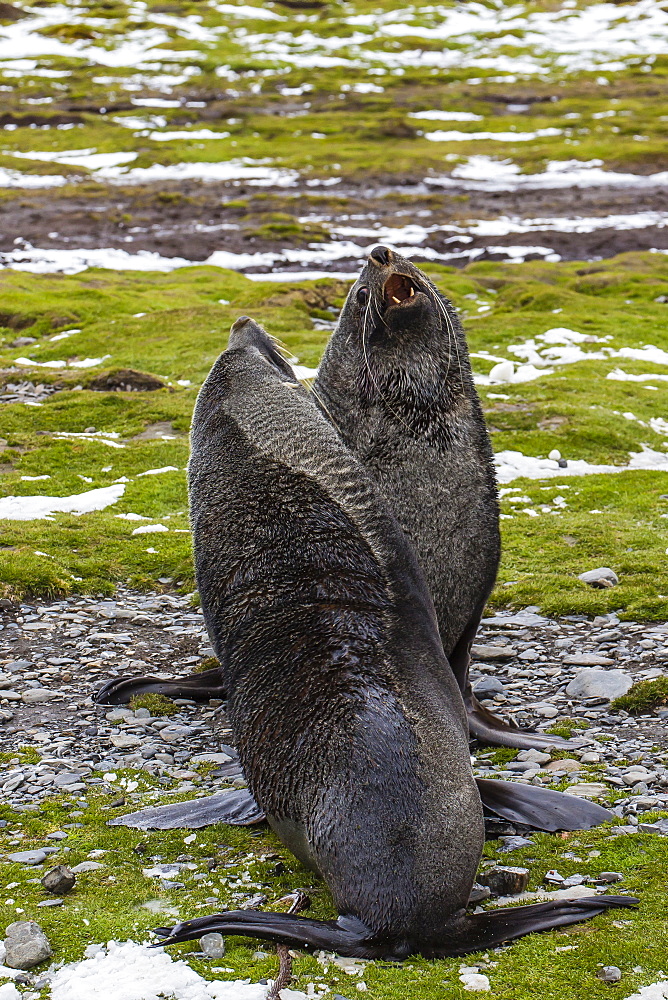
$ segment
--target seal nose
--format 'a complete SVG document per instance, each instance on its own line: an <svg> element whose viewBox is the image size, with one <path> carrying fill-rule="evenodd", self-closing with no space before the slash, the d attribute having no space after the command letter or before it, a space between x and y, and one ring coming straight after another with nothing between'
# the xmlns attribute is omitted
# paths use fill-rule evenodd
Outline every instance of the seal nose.
<svg viewBox="0 0 668 1000"><path fill-rule="evenodd" d="M392 253L390 249L384 246L377 246L370 253L370 260L374 261L374 263L384 266L388 266L391 261Z"/></svg>

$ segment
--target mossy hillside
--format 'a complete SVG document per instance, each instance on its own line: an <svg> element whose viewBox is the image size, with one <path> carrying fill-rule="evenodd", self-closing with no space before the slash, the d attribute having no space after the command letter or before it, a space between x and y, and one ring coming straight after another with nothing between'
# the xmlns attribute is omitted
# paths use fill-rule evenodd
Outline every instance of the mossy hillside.
<svg viewBox="0 0 668 1000"><path fill-rule="evenodd" d="M241 313L254 315L303 363L315 367L328 335L312 327L312 315L332 315L346 292L345 282L264 283L212 268L192 267L165 274L118 274L97 270L74 276L38 276L6 271L0 277L3 299L3 383L25 377L63 387L40 406L6 405L0 411L0 435L4 440L1 488L5 495L71 495L128 478L122 499L103 511L82 516L57 514L52 521L4 522L1 579L7 595L111 591L118 580L149 588L167 576L189 591L194 585L186 511L185 470L188 452L187 431L197 389L225 342L229 326ZM662 617L668 592L668 527L665 472L636 471L610 475L559 478L549 481L515 480L503 498L504 559L494 601L498 605L537 604L550 612L626 610L627 614ZM583 345L586 350L666 345L664 304L654 301L668 288L668 264L663 256L635 254L596 264L474 264L461 271L428 264L426 269L464 313L471 351L513 358L508 347L535 338L556 325L610 340ZM648 424L668 411L665 381L649 392L643 383L613 381L605 376L618 365L628 372L666 371L662 366L626 359L609 358L560 366L533 382L480 388L496 451L519 450L528 455L545 456L555 447L567 458L623 466L645 444L661 453L666 436ZM166 387L153 392L102 392L84 388L106 369L130 368L159 375ZM13 358L25 356L41 362L102 357L112 356L92 369L11 368ZM601 564L614 566L621 586L605 591L593 590L576 579L580 572ZM95 438L61 438L58 431L81 433L92 427L98 432L118 434L117 449ZM168 427L168 439L146 440L139 435L156 423ZM142 523L160 523L171 530L158 534L131 534ZM38 337L32 347L10 348L18 333ZM486 373L494 362L474 357L474 369ZM68 328L82 331L55 342L49 338ZM116 517L129 512L150 519L139 523ZM176 470L142 477L141 472L167 467ZM21 476L51 476L39 485Z"/></svg>
<svg viewBox="0 0 668 1000"><path fill-rule="evenodd" d="M197 831L193 840L188 831L142 832L106 826L106 820L123 809L111 805L138 774L119 771L106 787L82 800L60 796L44 803L36 813L17 812L4 805L2 815L9 823L0 833L0 848L7 852L41 846L47 834L75 821L83 826L69 829L65 847L43 867L58 863L79 864L94 850L104 868L78 876L76 887L59 908L38 908L37 903L48 897L37 880L43 871L16 864L5 865L8 888L0 905L0 920L38 919L51 940L57 960L81 960L86 945L114 939L147 940L152 927L216 912L219 903L233 909L241 900L261 891L269 897L265 907L280 909L279 898L296 887L307 889L312 901L310 915L321 918L336 916L327 890L280 843L265 826L249 831L220 825ZM608 997L610 988L595 978L601 964L621 967L626 994L659 977L668 943L663 911L662 872L668 862L668 842L653 835L620 836L608 827L584 833L534 836L532 845L510 855L499 855L497 841L486 844L484 857L531 868L530 890L540 888L546 870L556 868L564 877L576 872L594 877L602 870L623 873L623 890L641 896L640 909L602 915L588 923L526 938L498 951L435 961L413 958L400 965L378 962L367 964L362 977L374 999L416 994L429 998L469 996L458 979L460 965L479 965L491 978L493 995L501 1000L532 1000L538 993L554 1000ZM225 978L249 978L253 981L274 975L278 964L272 946L249 939L230 937L224 961L211 963L196 956L197 942L171 948L173 956L187 956L189 964L207 978L213 978L211 964L226 966ZM309 982L325 984L344 997L357 996L357 977L348 977L334 964L325 970L314 958L302 953L295 962L296 988L305 989ZM142 874L156 863L172 863L186 855L195 869L183 868L173 879L186 884L183 889L163 889L159 880ZM153 779L139 775L139 790L124 794L131 800L144 801ZM168 911L152 912L144 903ZM269 956L256 959L258 950Z"/></svg>
<svg viewBox="0 0 668 1000"><path fill-rule="evenodd" d="M132 166L241 158L272 162L307 174L352 176L440 173L471 153L513 159L525 170L540 170L548 160L601 159L608 166L642 171L665 169L663 81L668 70L667 59L631 60L602 77L596 65L572 72L561 67L559 51L541 56L543 67L535 73L498 75L498 70L468 63L467 55L480 56L489 45L496 54L519 62L536 54L533 42L520 27L511 30L516 43L499 47L510 35L503 21L496 30L473 30L464 38L421 37L418 28L440 28L443 19L433 10L409 12L410 24L399 38L376 33L377 24L355 22L355 14L369 15L368 3L350 5L330 4L318 11L299 12L278 4L263 7L277 19L237 17L228 8L224 15L208 4L173 4L171 16L152 4L139 16L125 4L70 5L72 19L40 28L41 34L65 42L112 47L131 35L160 31L166 38L153 49L153 60L139 72L134 66L102 67L84 52L42 56L36 73L5 71L7 109L19 127L3 134L3 164L26 172L87 174L86 168L69 168L43 161L15 158L10 154L85 149L138 154ZM437 109L473 111L482 121L446 124L409 118L412 111ZM155 130L197 128L203 125L230 136L221 139L179 138L161 142L150 137ZM165 74L176 79L168 95L182 106L155 109L131 106L131 97L165 93ZM560 133L527 141L475 139L476 131L532 132L556 127ZM430 142L423 133L453 129L473 134L469 141ZM428 65L430 54L460 51L460 62L449 67ZM378 22L397 13L385 4L372 5ZM412 63L393 67L391 59L412 53ZM527 15L545 10L541 3L526 3ZM201 29L189 31L188 17L194 17ZM27 101L37 102L32 118L26 113ZM172 53L163 63L159 59L161 47ZM317 59L301 66L301 54ZM63 113L75 127L63 129ZM60 76L41 77L41 69Z"/></svg>

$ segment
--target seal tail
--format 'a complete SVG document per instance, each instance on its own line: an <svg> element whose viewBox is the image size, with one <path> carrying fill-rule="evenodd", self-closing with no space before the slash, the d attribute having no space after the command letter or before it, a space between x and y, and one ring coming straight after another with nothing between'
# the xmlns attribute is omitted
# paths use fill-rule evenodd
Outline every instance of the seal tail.
<svg viewBox="0 0 668 1000"><path fill-rule="evenodd" d="M461 955L488 948L531 933L587 920L609 909L634 907L639 901L634 897L602 895L572 900L561 900L514 908L501 908L478 914L454 916L452 922L443 928L443 942L435 945L431 942L423 948L418 941L412 946L393 942L389 936L378 937L356 917L341 917L336 921L321 921L299 916L257 911L232 911L195 919L178 924L172 929L158 928L155 933L164 938L156 947L191 940L209 932L254 937L310 951L319 950L333 951L343 956L373 959L402 959L419 952L430 958Z"/></svg>
<svg viewBox="0 0 668 1000"><path fill-rule="evenodd" d="M548 832L567 830L589 829L613 819L613 814L604 807L569 794L537 786L502 780L475 778L483 805L486 809L507 820Z"/></svg>

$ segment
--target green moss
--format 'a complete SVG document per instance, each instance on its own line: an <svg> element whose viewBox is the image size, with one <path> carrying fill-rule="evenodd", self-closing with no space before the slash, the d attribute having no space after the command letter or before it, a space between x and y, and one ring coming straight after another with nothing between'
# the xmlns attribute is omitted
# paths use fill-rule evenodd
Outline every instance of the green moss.
<svg viewBox="0 0 668 1000"><path fill-rule="evenodd" d="M178 706L170 699L164 695L151 693L137 695L130 700L130 707L134 710L142 708L149 710L152 716L160 717L176 714L179 710Z"/></svg>
<svg viewBox="0 0 668 1000"><path fill-rule="evenodd" d="M559 736L566 739L570 738L574 732L589 728L589 723L582 719L570 718L560 718L557 724L554 725L544 730L548 733Z"/></svg>
<svg viewBox="0 0 668 1000"><path fill-rule="evenodd" d="M634 684L626 694L615 699L611 704L611 710L616 711L623 710L632 714L641 714L668 703L668 677L660 677L655 679L641 681Z"/></svg>

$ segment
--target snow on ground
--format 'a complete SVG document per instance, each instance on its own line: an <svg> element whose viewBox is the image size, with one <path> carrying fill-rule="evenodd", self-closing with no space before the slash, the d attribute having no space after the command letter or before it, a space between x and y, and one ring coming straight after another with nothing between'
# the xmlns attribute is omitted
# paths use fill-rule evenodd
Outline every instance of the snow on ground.
<svg viewBox="0 0 668 1000"><path fill-rule="evenodd" d="M651 470L668 472L668 453L658 452L645 445L641 445L642 452L630 452L630 462L622 466L591 464L583 460L568 460L567 468L561 468L556 460L527 456L518 451L509 450L498 452L494 457L498 483L507 483L517 478L543 479L602 474L614 474L634 470Z"/></svg>
<svg viewBox="0 0 668 1000"><path fill-rule="evenodd" d="M66 497L38 496L9 496L0 498L0 519L24 521L43 519L52 519L53 514L59 512L81 514L102 510L115 503L122 497L125 490L125 484L113 484L109 486Z"/></svg>
<svg viewBox="0 0 668 1000"><path fill-rule="evenodd" d="M89 1000L96 997L103 997L107 1000L201 1000L265 1000L268 989L267 985L252 984L247 980L221 980L207 981L181 960L176 961L162 949L154 950L145 945L129 941L122 943L110 941L106 948L99 945L89 946L86 951L87 956L83 961L70 963L55 972L51 979L51 1000ZM284 1000L306 1000L306 993L285 988L281 993ZM218 972L228 973L233 970L224 968ZM211 971L216 974L215 966Z"/></svg>
<svg viewBox="0 0 668 1000"><path fill-rule="evenodd" d="M668 996L668 981L655 983L641 988L638 992L626 998L626 1000L665 1000Z"/></svg>

